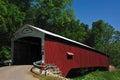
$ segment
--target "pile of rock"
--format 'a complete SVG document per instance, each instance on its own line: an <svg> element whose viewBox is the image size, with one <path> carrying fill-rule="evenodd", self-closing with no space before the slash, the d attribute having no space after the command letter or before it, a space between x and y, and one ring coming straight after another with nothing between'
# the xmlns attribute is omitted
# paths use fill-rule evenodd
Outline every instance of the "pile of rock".
<svg viewBox="0 0 120 80"><path fill-rule="evenodd" d="M112 71L116 71L117 70L115 66L111 65L109 65L109 71L111 72Z"/></svg>
<svg viewBox="0 0 120 80"><path fill-rule="evenodd" d="M61 78L63 80L70 80L66 78L61 76L61 72L59 68L53 64L46 64L41 66L39 67L41 68L36 67L38 68L34 67L31 68L31 72L32 72L36 74L42 74L46 76L52 76Z"/></svg>
<svg viewBox="0 0 120 80"><path fill-rule="evenodd" d="M57 75L61 76L61 72L59 68L56 66L52 64L44 64L46 65L42 65L38 68L39 67L33 67L32 66L31 71L37 74L41 74L50 75Z"/></svg>

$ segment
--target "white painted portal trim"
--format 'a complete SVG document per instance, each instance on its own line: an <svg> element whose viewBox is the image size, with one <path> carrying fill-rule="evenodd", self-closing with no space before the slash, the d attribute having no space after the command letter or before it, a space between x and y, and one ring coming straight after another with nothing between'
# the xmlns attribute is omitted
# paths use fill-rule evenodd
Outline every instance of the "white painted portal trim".
<svg viewBox="0 0 120 80"><path fill-rule="evenodd" d="M12 56L11 54L13 63L14 61L13 62L13 57L14 53L13 55L14 51L14 41L21 38L28 37L34 37L41 38L41 48L42 58L42 62L46 63L45 62L45 58L44 47L44 37L45 33L42 32L37 29L34 28L28 25L25 25L25 26L21 28L17 31L15 32L14 36L11 41L11 48L12 46L11 52Z"/></svg>
<svg viewBox="0 0 120 80"><path fill-rule="evenodd" d="M21 28L17 31L15 32L14 37L13 39L16 40L20 38L27 37L36 37L44 39L44 33L40 31L39 30L27 25L25 25L25 26Z"/></svg>

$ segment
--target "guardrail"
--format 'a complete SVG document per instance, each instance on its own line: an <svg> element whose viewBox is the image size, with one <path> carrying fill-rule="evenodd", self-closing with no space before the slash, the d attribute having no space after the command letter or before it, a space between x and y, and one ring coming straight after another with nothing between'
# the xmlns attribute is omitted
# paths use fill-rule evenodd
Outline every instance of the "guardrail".
<svg viewBox="0 0 120 80"><path fill-rule="evenodd" d="M11 66L12 62L12 60L10 58L9 60L5 60L3 61L4 65L6 65Z"/></svg>

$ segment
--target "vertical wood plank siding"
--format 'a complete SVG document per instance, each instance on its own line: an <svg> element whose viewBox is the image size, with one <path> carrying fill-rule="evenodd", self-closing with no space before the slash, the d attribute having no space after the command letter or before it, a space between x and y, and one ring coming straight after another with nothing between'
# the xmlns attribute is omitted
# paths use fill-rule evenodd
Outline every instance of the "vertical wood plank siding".
<svg viewBox="0 0 120 80"><path fill-rule="evenodd" d="M45 62L48 63L54 64L58 66L62 72L62 75L65 76L66 76L69 71L73 68L81 68L96 67L104 67L108 68L109 63L108 59L109 58L104 55L100 54L97 52L92 51L81 47L71 46L73 45L63 44L65 43L49 40L45 40ZM73 58L71 59L67 59L67 52L71 52L74 53Z"/></svg>

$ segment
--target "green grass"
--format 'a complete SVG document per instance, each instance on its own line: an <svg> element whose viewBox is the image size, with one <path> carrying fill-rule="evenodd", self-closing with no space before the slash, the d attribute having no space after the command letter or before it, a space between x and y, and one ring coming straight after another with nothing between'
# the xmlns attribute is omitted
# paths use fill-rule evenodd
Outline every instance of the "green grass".
<svg viewBox="0 0 120 80"><path fill-rule="evenodd" d="M102 72L100 71L93 72L84 76L75 78L72 80L120 80L120 70L111 72L105 71Z"/></svg>
<svg viewBox="0 0 120 80"><path fill-rule="evenodd" d="M71 79L72 80L120 80L120 70L111 72L105 71L99 71L93 72L83 76ZM34 77L38 78L40 80L63 80L57 77L48 76L42 75L36 75L32 73Z"/></svg>

